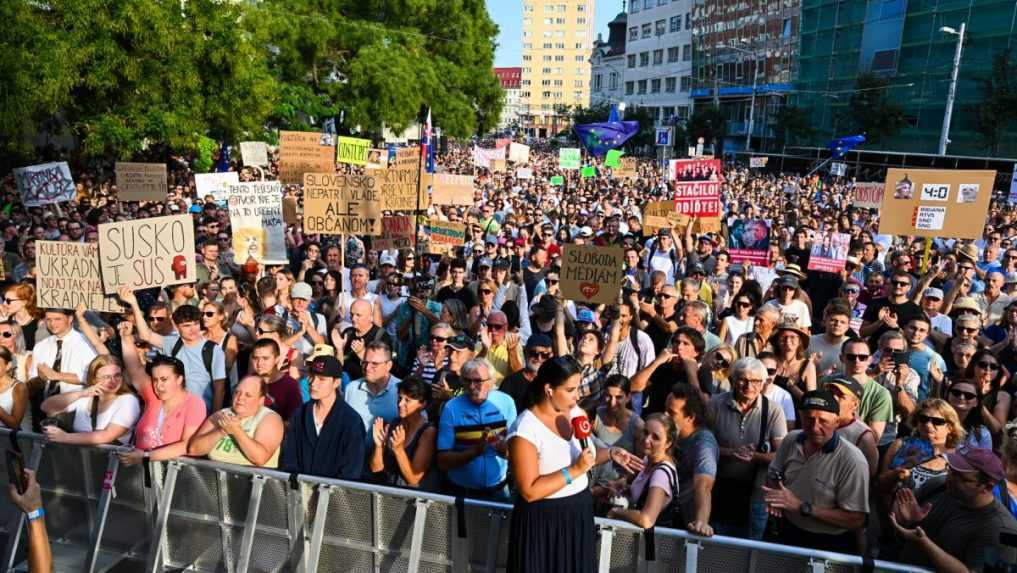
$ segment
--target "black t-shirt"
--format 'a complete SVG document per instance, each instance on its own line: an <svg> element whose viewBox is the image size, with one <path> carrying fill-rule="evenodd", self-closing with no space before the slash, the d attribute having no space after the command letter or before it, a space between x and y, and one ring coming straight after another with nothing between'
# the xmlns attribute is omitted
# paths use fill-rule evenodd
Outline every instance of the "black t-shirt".
<svg viewBox="0 0 1017 573"><path fill-rule="evenodd" d="M466 286L458 290L453 290L452 285L441 288L436 297L437 302L442 303L450 299L456 299L462 301L467 311L478 304L477 297L475 293Z"/></svg>
<svg viewBox="0 0 1017 573"><path fill-rule="evenodd" d="M676 369L674 362L669 362L657 368L651 376L647 387L643 392L644 406L642 412L643 418L651 414L665 411L667 397L675 384L688 382L685 367L680 363ZM698 374L700 387L709 391L712 385L712 379L709 373L700 368Z"/></svg>
<svg viewBox="0 0 1017 573"><path fill-rule="evenodd" d="M528 265L523 268L523 277L528 299L526 300L533 300L534 291L538 283L543 280L546 274L546 269L542 269L537 272L531 271Z"/></svg>
<svg viewBox="0 0 1017 573"><path fill-rule="evenodd" d="M901 304L892 304L887 297L881 297L872 301L867 307L863 317L863 322L874 322L878 320L880 311L886 307L890 307L897 314L897 322L900 330L904 328L912 318L919 316L923 312L919 306L913 302L909 300ZM867 340L871 350L877 348L879 337L883 334L891 329L883 325L869 337Z"/></svg>
<svg viewBox="0 0 1017 573"><path fill-rule="evenodd" d="M382 328L375 325L363 336L358 335L356 329L351 326L343 331L343 335L346 339L346 345L344 351L343 370L349 377L351 381L358 380L364 376L362 364L360 358L352 349L352 343L357 340L361 341L366 345L376 340L386 343L392 349L392 340L388 333L381 329Z"/></svg>
<svg viewBox="0 0 1017 573"><path fill-rule="evenodd" d="M802 249L792 246L785 249L785 259L790 263L796 263L802 270L807 269L810 256L810 249L806 248Z"/></svg>
<svg viewBox="0 0 1017 573"><path fill-rule="evenodd" d="M517 411L521 413L526 407L526 397L527 389L530 383L524 376L525 369L521 369L509 375L503 379L498 389L502 392L508 395L514 400Z"/></svg>
<svg viewBox="0 0 1017 573"><path fill-rule="evenodd" d="M659 354L667 344L671 334L666 330L660 327L655 319L649 318L647 327L644 330L650 337L653 343L655 353ZM678 326L680 317L677 311L669 317L662 319L668 323L672 323Z"/></svg>

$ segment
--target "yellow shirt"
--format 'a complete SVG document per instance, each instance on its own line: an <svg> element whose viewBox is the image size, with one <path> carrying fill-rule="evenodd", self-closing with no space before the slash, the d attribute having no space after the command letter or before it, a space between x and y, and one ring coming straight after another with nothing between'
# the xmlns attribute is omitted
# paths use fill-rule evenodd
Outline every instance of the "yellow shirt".
<svg viewBox="0 0 1017 573"><path fill-rule="evenodd" d="M230 463L239 465L252 466L251 462L243 453L233 436L227 435L222 438L208 454L208 459L213 461ZM273 411L262 405L255 415L241 421L241 427L249 437L253 438L262 419ZM278 467L279 450L278 448L263 467L274 468Z"/></svg>
<svg viewBox="0 0 1017 573"><path fill-rule="evenodd" d="M504 342L490 348L483 357L491 364L492 368L491 377L495 387L500 386L501 381L512 372L509 359L509 352L506 344ZM517 348L516 352L519 357L521 363L522 357L521 350Z"/></svg>

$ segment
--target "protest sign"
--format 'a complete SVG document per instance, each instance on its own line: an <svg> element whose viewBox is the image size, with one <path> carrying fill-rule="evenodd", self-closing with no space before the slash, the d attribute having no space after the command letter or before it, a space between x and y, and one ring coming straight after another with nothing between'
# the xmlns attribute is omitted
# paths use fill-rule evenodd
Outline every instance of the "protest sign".
<svg viewBox="0 0 1017 573"><path fill-rule="evenodd" d="M476 166L490 169L492 160L504 160L506 155L506 147L491 149L482 148L478 147L474 147L474 165Z"/></svg>
<svg viewBox="0 0 1017 573"><path fill-rule="evenodd" d="M581 152L579 148L561 148L559 151L559 167L562 169L581 169Z"/></svg>
<svg viewBox="0 0 1017 573"><path fill-rule="evenodd" d="M674 216L678 215L674 200L664 200L662 201L651 201L646 203L643 208L643 213L642 224L644 235L650 235L656 233L661 229L669 229L673 227L676 221Z"/></svg>
<svg viewBox="0 0 1017 573"><path fill-rule="evenodd" d="M533 173L531 168L523 168L521 167L516 170L516 179L532 179Z"/></svg>
<svg viewBox="0 0 1017 573"><path fill-rule="evenodd" d="M418 184L419 186L419 208L423 210L428 208L431 202L426 188L430 183L432 176L421 169L420 152L419 147L398 148L393 161L388 169L368 169L367 173L375 178L381 199L383 210L398 211L415 211L418 207ZM424 180L420 182L422 176Z"/></svg>
<svg viewBox="0 0 1017 573"><path fill-rule="evenodd" d="M414 217L410 215L400 215L398 216L386 216L382 218L382 231L380 236L372 240L372 248L379 250L392 250L412 248L415 229Z"/></svg>
<svg viewBox="0 0 1017 573"><path fill-rule="evenodd" d="M162 163L146 163L116 162L115 169L118 201L166 201L168 192L167 165Z"/></svg>
<svg viewBox="0 0 1017 573"><path fill-rule="evenodd" d="M383 169L388 167L389 159L389 153L387 149L370 149L368 153L367 163L366 167L370 169Z"/></svg>
<svg viewBox="0 0 1017 573"><path fill-rule="evenodd" d="M284 197L282 200L282 210L284 223L288 225L299 223L298 206L298 201L296 197Z"/></svg>
<svg viewBox="0 0 1017 573"><path fill-rule="evenodd" d="M502 173L506 172L507 168L507 164L506 160L502 159L491 159L489 163L489 168L492 173Z"/></svg>
<svg viewBox="0 0 1017 573"><path fill-rule="evenodd" d="M255 141L249 141L247 142L240 142L241 157L244 165L249 166L269 166L268 147L265 142Z"/></svg>
<svg viewBox="0 0 1017 573"><path fill-rule="evenodd" d="M99 256L103 289L106 294L115 294L118 288L127 286L131 291L193 282L197 281L193 217L185 214L103 224L99 225Z"/></svg>
<svg viewBox="0 0 1017 573"><path fill-rule="evenodd" d="M67 162L53 162L13 169L18 190L24 206L31 207L70 201L76 197L76 188Z"/></svg>
<svg viewBox="0 0 1017 573"><path fill-rule="evenodd" d="M472 206L474 202L474 177L470 175L434 174L432 186L431 202L436 205Z"/></svg>
<svg viewBox="0 0 1017 573"><path fill-rule="evenodd" d="M239 173L235 172L221 172L215 173L194 174L196 188L198 197L202 199L210 195L217 201L225 201L227 196L227 191L230 185L239 184Z"/></svg>
<svg viewBox="0 0 1017 573"><path fill-rule="evenodd" d="M530 150L529 146L518 143L513 143L509 144L508 159L515 163L528 163Z"/></svg>
<svg viewBox="0 0 1017 573"><path fill-rule="evenodd" d="M585 178L596 177L596 168L593 166L583 166L581 169L581 177Z"/></svg>
<svg viewBox="0 0 1017 573"><path fill-rule="evenodd" d="M433 254L440 254L451 253L455 247L461 246L465 244L466 225L459 223L439 221L432 219L429 224L430 240L430 252Z"/></svg>
<svg viewBox="0 0 1017 573"><path fill-rule="evenodd" d="M635 179L638 177L637 166L637 159L633 157L634 158L622 158L620 162L620 166L612 171L615 178L630 179Z"/></svg>
<svg viewBox="0 0 1017 573"><path fill-rule="evenodd" d="M732 262L748 262L754 265L766 265L768 260L769 240L769 223L763 219L738 219L731 226L729 233L729 250Z"/></svg>
<svg viewBox="0 0 1017 573"><path fill-rule="evenodd" d="M564 180L563 176L552 176L550 179L550 184L554 186L559 186L564 184Z"/></svg>
<svg viewBox="0 0 1017 573"><path fill-rule="evenodd" d="M847 167L846 163L835 162L830 164L830 173L835 176L844 177L846 173Z"/></svg>
<svg viewBox="0 0 1017 573"><path fill-rule="evenodd" d="M624 152L615 149L607 150L606 156L604 162L605 167L620 168L620 160Z"/></svg>
<svg viewBox="0 0 1017 573"><path fill-rule="evenodd" d="M948 170L891 168L887 172L882 205L880 211L879 233L893 235L913 235L925 237L976 239L982 236L996 172L992 170Z"/></svg>
<svg viewBox="0 0 1017 573"><path fill-rule="evenodd" d="M563 296L567 299L590 304L611 304L617 301L623 278L624 248L617 246L608 246L578 245L569 243L564 245L560 278L560 288Z"/></svg>
<svg viewBox="0 0 1017 573"><path fill-rule="evenodd" d="M335 135L313 132L280 131L279 168L279 180L285 184L301 184L305 173L331 173L335 171Z"/></svg>
<svg viewBox="0 0 1017 573"><path fill-rule="evenodd" d="M98 245L90 243L54 241L36 241L37 304L39 308L74 309L82 302L90 311L119 313L124 309L115 295L105 295L99 267Z"/></svg>
<svg viewBox="0 0 1017 573"><path fill-rule="evenodd" d="M723 180L721 173L721 161L714 159L692 159L690 160L673 160L670 165L669 174L672 178L676 192L677 210L681 213L691 216L710 217L720 215L720 184Z"/></svg>
<svg viewBox="0 0 1017 573"><path fill-rule="evenodd" d="M336 162L355 165L366 165L368 162L368 156L370 151L371 141L367 139L340 136L338 137L337 154Z"/></svg>
<svg viewBox="0 0 1017 573"><path fill-rule="evenodd" d="M768 162L768 157L750 157L750 168L765 168Z"/></svg>
<svg viewBox="0 0 1017 573"><path fill-rule="evenodd" d="M381 231L382 205L375 177L370 173L363 175L352 175L325 173L308 173L304 175L304 205L303 228L305 233L318 233L332 235L350 234L357 235L378 236Z"/></svg>
<svg viewBox="0 0 1017 573"><path fill-rule="evenodd" d="M854 194L853 206L856 208L879 209L881 207L885 188L885 183L881 182L857 182L853 184Z"/></svg>
<svg viewBox="0 0 1017 573"><path fill-rule="evenodd" d="M249 182L233 184L228 187L227 200L231 225L233 250L238 261L246 261L251 257L261 264L286 264L288 260L285 241L285 226L283 214L282 185L276 181L269 182Z"/></svg>
<svg viewBox="0 0 1017 573"><path fill-rule="evenodd" d="M849 250L850 234L829 231L825 231L820 233L814 238L807 269L836 273L844 269Z"/></svg>

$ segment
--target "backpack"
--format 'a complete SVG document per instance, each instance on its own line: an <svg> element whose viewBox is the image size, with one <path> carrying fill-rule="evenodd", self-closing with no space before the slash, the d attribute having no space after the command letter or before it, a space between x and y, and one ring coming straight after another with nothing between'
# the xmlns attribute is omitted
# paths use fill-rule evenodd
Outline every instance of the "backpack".
<svg viewBox="0 0 1017 573"><path fill-rule="evenodd" d="M210 382L214 380L212 369L214 349L218 345L210 340L206 340L202 348L202 357L205 368L209 376ZM172 349L171 354L175 359L183 347L183 340L178 338Z"/></svg>
<svg viewBox="0 0 1017 573"><path fill-rule="evenodd" d="M634 507L636 509L642 509L646 502L650 488L650 482L654 473L659 470L663 470L668 480L670 491L670 499L667 506L661 509L654 526L683 529L684 525L680 523L680 509L678 501L678 480L677 471L674 467L662 462L650 468L645 486Z"/></svg>

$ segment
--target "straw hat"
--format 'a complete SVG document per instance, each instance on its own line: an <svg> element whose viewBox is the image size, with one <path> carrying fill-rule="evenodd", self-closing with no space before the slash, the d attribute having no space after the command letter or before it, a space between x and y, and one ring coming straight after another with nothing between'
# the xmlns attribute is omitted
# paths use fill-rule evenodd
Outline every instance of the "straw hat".
<svg viewBox="0 0 1017 573"><path fill-rule="evenodd" d="M810 336L808 332L795 321L783 316L781 321L776 327L774 333L771 338L771 342L774 347L776 347L777 339L782 331L792 331L799 335L803 350L807 350L810 342Z"/></svg>

